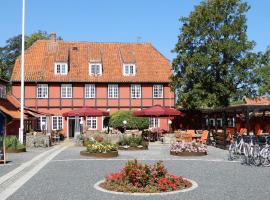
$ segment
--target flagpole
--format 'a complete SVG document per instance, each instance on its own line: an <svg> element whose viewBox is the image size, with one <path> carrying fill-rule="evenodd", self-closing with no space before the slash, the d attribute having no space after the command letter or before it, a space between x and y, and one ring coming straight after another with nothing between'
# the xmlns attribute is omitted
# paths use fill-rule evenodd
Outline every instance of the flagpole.
<svg viewBox="0 0 270 200"><path fill-rule="evenodd" d="M24 125L24 60L25 36L25 0L22 0L22 37L21 41L22 39L21 60L21 94L20 111L20 123L19 136L19 140L22 144L23 143Z"/></svg>

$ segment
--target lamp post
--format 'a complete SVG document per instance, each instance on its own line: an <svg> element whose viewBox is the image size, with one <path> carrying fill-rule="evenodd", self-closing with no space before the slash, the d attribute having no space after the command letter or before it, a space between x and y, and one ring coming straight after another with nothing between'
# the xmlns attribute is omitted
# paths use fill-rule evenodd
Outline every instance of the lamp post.
<svg viewBox="0 0 270 200"><path fill-rule="evenodd" d="M22 0L22 46L21 53L22 51L21 58L21 72L20 70L21 76L21 83L20 106L20 121L19 136L19 140L22 144L23 143L24 125L24 57L25 37L24 39L25 31L25 0Z"/></svg>
<svg viewBox="0 0 270 200"><path fill-rule="evenodd" d="M171 126L172 122L169 118L168 122L169 128L169 132L171 132Z"/></svg>
<svg viewBox="0 0 270 200"><path fill-rule="evenodd" d="M124 134L126 131L126 127L127 121L125 120L123 120L124 128Z"/></svg>

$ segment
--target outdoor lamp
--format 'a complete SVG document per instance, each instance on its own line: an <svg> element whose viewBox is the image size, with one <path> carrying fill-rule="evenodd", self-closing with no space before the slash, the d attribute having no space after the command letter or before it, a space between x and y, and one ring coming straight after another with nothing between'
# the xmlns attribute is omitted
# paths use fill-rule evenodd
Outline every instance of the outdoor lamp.
<svg viewBox="0 0 270 200"><path fill-rule="evenodd" d="M171 125L172 123L172 121L170 120L168 120L168 124Z"/></svg>
<svg viewBox="0 0 270 200"><path fill-rule="evenodd" d="M123 120L123 124L126 125L127 123L127 121L125 120Z"/></svg>
<svg viewBox="0 0 270 200"><path fill-rule="evenodd" d="M83 125L83 117L81 117L80 122L81 125Z"/></svg>

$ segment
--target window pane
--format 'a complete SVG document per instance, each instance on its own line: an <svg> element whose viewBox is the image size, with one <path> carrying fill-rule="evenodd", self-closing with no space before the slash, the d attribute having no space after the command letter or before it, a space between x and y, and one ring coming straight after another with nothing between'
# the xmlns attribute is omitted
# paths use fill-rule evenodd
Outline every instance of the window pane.
<svg viewBox="0 0 270 200"><path fill-rule="evenodd" d="M118 85L116 84L109 84L108 87L108 98L118 98Z"/></svg>
<svg viewBox="0 0 270 200"><path fill-rule="evenodd" d="M125 67L125 74L127 74L128 76L129 72L129 66L127 64Z"/></svg>

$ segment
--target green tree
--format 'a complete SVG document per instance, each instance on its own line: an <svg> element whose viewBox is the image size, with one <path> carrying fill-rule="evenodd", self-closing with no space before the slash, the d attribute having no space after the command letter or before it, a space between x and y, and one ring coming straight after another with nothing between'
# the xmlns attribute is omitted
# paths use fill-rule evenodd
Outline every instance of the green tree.
<svg viewBox="0 0 270 200"><path fill-rule="evenodd" d="M6 46L0 48L0 77L8 80L10 79L11 72L14 65L17 57L21 54L21 35L18 35L11 38L6 41ZM48 39L49 35L45 32L41 31L37 31L29 36L25 35L25 49L27 49L32 46L33 43L38 40L43 39Z"/></svg>
<svg viewBox="0 0 270 200"><path fill-rule="evenodd" d="M141 130L145 129L149 127L149 122L148 118L140 117L135 117L132 115L132 111L128 111L122 110L123 111L118 111L113 113L110 117L110 121L109 122L110 126L123 132L124 128L123 120L127 120L126 129L137 129Z"/></svg>
<svg viewBox="0 0 270 200"><path fill-rule="evenodd" d="M258 84L259 90L259 94L262 95L270 95L270 47L268 47L267 51L265 53L262 57L262 67L260 67L257 71L258 76L259 80L259 86Z"/></svg>
<svg viewBox="0 0 270 200"><path fill-rule="evenodd" d="M180 20L182 24L178 38L178 42L173 52L178 55L173 61L172 66L174 70L172 77L172 86L177 93L178 99L178 103L187 108L216 107L229 105L230 101L239 100L245 95L249 96L256 94L256 89L254 85L256 78L253 70L257 63L258 54L251 52L255 44L253 41L249 41L246 33L247 29L245 13L250 9L249 5L239 0L203 0L188 17L182 17Z"/></svg>

